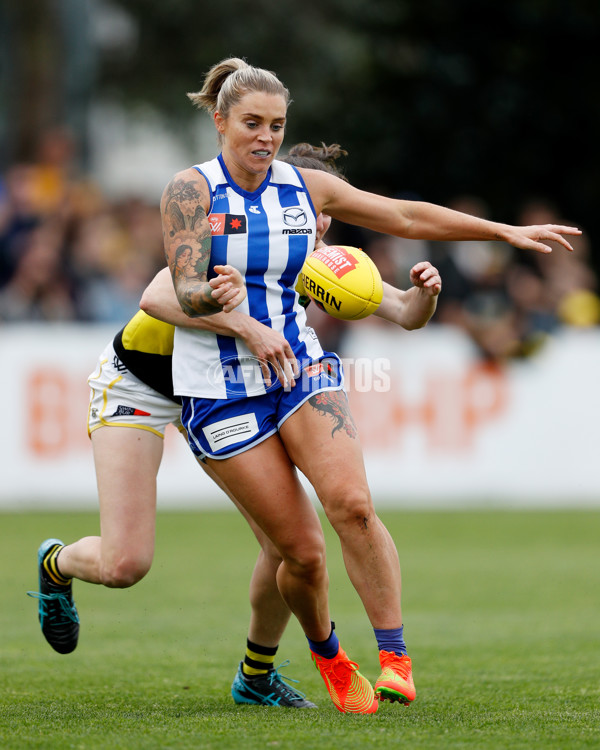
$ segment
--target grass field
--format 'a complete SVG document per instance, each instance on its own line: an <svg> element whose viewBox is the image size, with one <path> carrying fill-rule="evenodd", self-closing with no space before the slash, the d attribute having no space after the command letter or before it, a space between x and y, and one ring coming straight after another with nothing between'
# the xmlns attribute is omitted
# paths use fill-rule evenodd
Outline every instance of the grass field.
<svg viewBox="0 0 600 750"><path fill-rule="evenodd" d="M24 594L36 586L36 551L41 539L54 535L68 541L97 531L97 516L88 514L1 514L0 703L0 747L7 750L22 748L98 748L131 750L137 748L341 749L354 748L600 748L600 512L482 512L443 513L389 512L381 514L397 543L403 564L405 633L414 665L418 699L408 708L385 703L375 716L340 715L329 701L322 680L311 664L304 636L293 620L277 655L292 662L287 671L319 706L318 712L235 706L228 691L238 662L243 656L248 616L247 585L257 548L237 513L159 513L156 558L151 574L133 589L113 591L76 582L75 594L82 623L79 647L71 656L56 655L44 641L37 623L37 602ZM328 529L332 611L343 646L373 681L378 675L377 651L371 629L343 569L337 541Z"/></svg>

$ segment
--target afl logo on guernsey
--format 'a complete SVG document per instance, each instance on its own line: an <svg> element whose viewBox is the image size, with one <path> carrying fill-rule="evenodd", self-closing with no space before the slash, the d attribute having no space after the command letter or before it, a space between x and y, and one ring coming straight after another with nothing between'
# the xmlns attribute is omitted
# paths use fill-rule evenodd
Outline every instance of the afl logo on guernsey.
<svg viewBox="0 0 600 750"><path fill-rule="evenodd" d="M211 227L211 231L212 235L220 235L243 234L247 233L246 216L242 214L240 215L214 213L209 215L208 219Z"/></svg>

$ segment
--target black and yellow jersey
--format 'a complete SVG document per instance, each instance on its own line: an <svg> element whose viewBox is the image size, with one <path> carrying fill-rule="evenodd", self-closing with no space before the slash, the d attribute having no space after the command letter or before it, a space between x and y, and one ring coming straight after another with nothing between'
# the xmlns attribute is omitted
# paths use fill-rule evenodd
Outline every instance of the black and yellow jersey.
<svg viewBox="0 0 600 750"><path fill-rule="evenodd" d="M156 319L139 310L116 335L113 342L115 353L130 372L147 385L176 403L180 403L180 399L173 394L172 359L175 327Z"/></svg>

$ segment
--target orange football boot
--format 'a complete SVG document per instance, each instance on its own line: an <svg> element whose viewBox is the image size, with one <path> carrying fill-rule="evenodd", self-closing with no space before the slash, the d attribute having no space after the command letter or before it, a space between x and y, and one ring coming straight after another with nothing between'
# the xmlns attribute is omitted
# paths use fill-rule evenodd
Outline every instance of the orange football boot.
<svg viewBox="0 0 600 750"><path fill-rule="evenodd" d="M399 702L407 705L415 699L416 693L412 675L411 659L406 655L398 655L381 649L380 654L380 661L382 672L375 685L375 693L381 701Z"/></svg>
<svg viewBox="0 0 600 750"><path fill-rule="evenodd" d="M312 659L324 680L326 686L333 703L340 712L366 714L375 713L378 708L378 701L370 683L358 670L358 665L350 660L340 645L338 653L334 658L330 659L325 658L311 651Z"/></svg>

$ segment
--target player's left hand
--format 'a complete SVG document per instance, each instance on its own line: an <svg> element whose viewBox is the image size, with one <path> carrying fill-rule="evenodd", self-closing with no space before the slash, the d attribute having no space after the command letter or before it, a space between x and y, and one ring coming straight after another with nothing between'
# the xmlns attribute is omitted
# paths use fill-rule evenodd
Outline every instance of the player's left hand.
<svg viewBox="0 0 600 750"><path fill-rule="evenodd" d="M218 303L222 305L223 312L230 312L242 302L247 297L247 292L243 277L237 269L230 265L218 265L213 268L218 275L210 280L209 283L212 289L212 296Z"/></svg>
<svg viewBox="0 0 600 750"><path fill-rule="evenodd" d="M499 237L499 239L504 239L514 246L523 249L532 249L540 253L552 253L552 247L545 243L549 241L559 243L569 251L573 251L573 247L563 235L578 236L582 234L581 230L577 228L568 226L549 224L544 225L518 226L506 226L505 237Z"/></svg>
<svg viewBox="0 0 600 750"><path fill-rule="evenodd" d="M437 296L441 292L442 284L441 277L437 269L429 261L423 261L414 265L410 271L410 279L413 286L420 288L427 292L431 296Z"/></svg>

